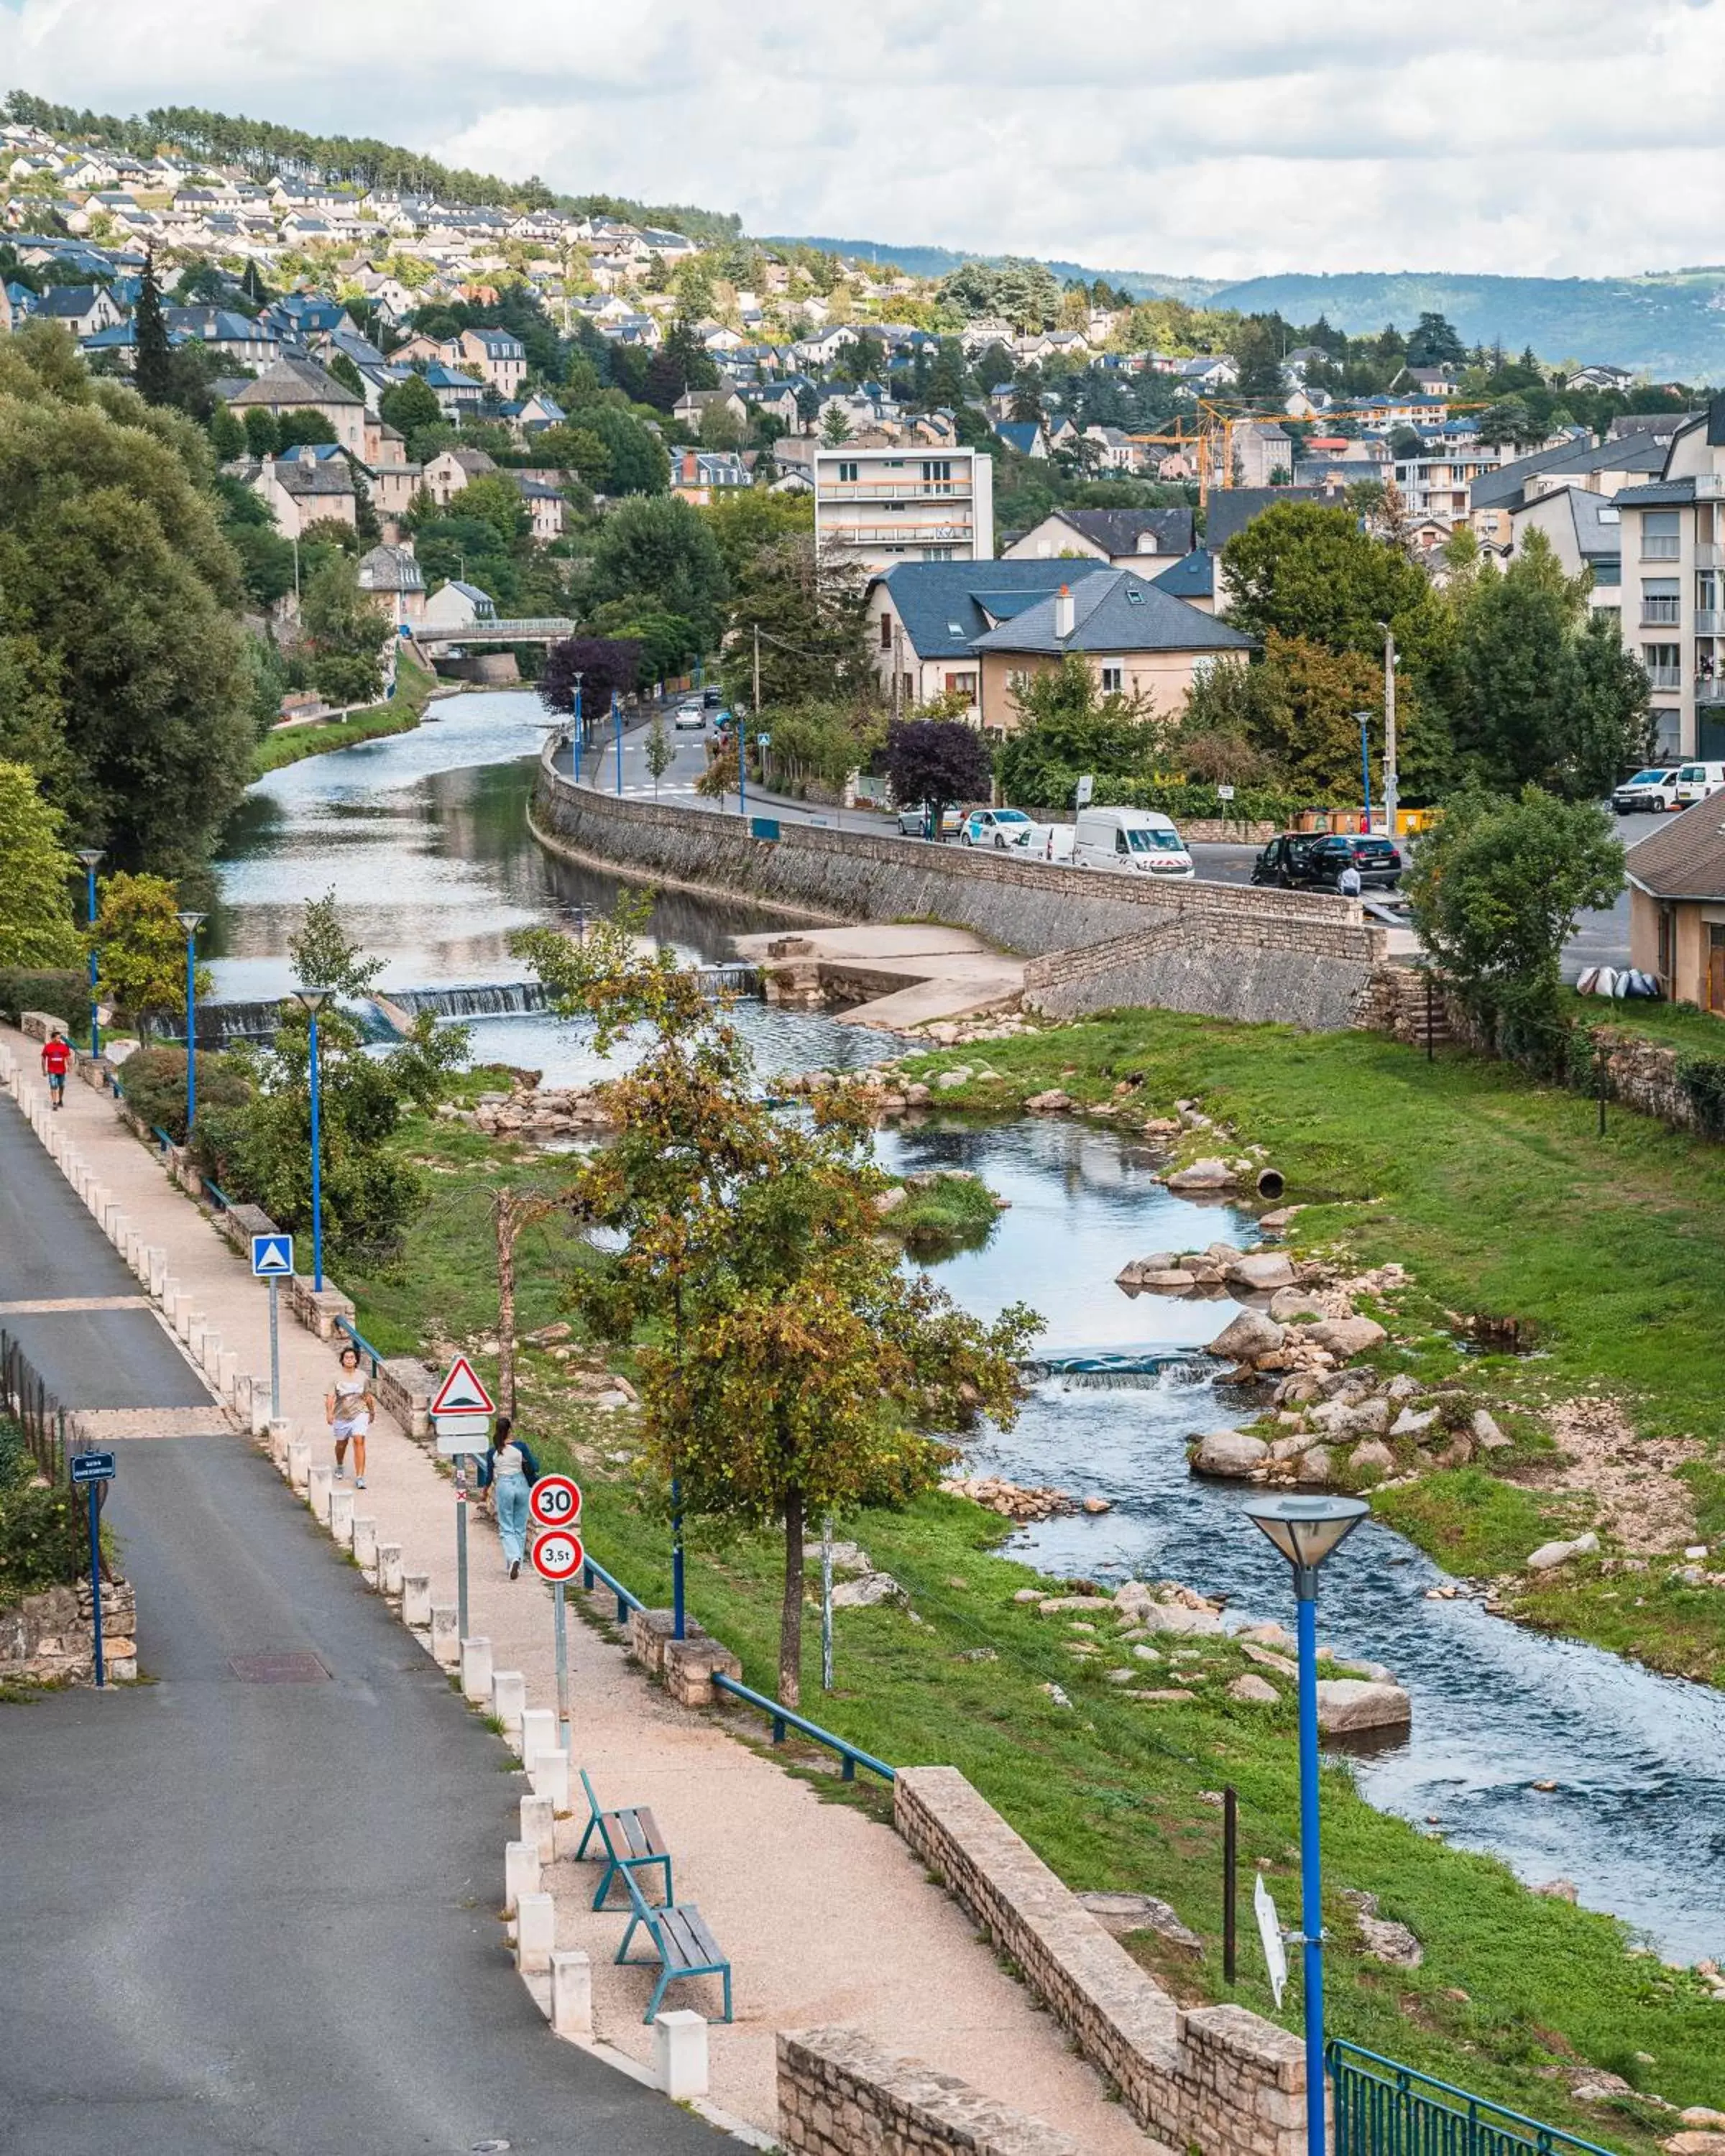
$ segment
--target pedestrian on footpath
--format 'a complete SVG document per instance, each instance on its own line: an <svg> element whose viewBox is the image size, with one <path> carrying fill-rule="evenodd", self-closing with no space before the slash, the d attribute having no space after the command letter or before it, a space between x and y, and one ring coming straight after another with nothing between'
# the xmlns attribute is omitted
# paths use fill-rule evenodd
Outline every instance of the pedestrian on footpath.
<svg viewBox="0 0 1725 2156"><path fill-rule="evenodd" d="M335 1463L334 1479L344 1480L346 1455L350 1440L353 1447L356 1487L365 1488L367 1433L377 1409L369 1381L361 1370L359 1352L351 1342L341 1351L340 1368L326 1402L326 1419L333 1430Z"/></svg>
<svg viewBox="0 0 1725 2156"><path fill-rule="evenodd" d="M49 1082L53 1109L57 1111L63 1108L67 1074L72 1066L74 1057L69 1044L64 1035L53 1034L44 1042L41 1053L41 1065Z"/></svg>
<svg viewBox="0 0 1725 2156"><path fill-rule="evenodd" d="M541 1473L530 1448L513 1434L512 1418L506 1414L496 1418L491 1444L480 1465L480 1485L491 1492L503 1552L511 1580L517 1578L525 1559L530 1491Z"/></svg>
<svg viewBox="0 0 1725 2156"><path fill-rule="evenodd" d="M1362 892L1362 880L1357 867L1351 861L1342 870L1337 880L1338 893L1345 898L1358 898Z"/></svg>

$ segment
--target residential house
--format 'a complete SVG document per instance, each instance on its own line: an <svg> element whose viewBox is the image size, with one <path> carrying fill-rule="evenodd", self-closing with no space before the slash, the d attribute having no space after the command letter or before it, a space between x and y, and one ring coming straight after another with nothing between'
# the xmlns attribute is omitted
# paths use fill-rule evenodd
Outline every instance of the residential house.
<svg viewBox="0 0 1725 2156"><path fill-rule="evenodd" d="M1423 439L1418 452L1396 458L1393 469L1394 481L1409 512L1416 516L1431 516L1446 528L1469 517L1474 482L1500 467L1509 454L1507 449L1476 444L1468 449L1445 440L1443 429L1432 439Z"/></svg>
<svg viewBox="0 0 1725 2156"><path fill-rule="evenodd" d="M542 390L532 393L529 397L505 404L501 413L518 436L530 435L564 422L568 415L550 393Z"/></svg>
<svg viewBox="0 0 1725 2156"><path fill-rule="evenodd" d="M1252 639L1228 624L1185 603L1129 570L1099 567L1086 577L1065 583L977 639L973 648L979 666L980 723L986 732L1009 733L1019 723L1016 691L1029 676L1055 671L1074 655L1088 663L1102 692L1142 696L1164 715L1177 711L1194 682L1219 663L1245 663L1254 647Z"/></svg>
<svg viewBox="0 0 1725 2156"><path fill-rule="evenodd" d="M1003 550L1002 560L1086 557L1153 577L1191 551L1194 543L1194 516L1190 507L1140 510L1062 508L1055 510Z"/></svg>
<svg viewBox="0 0 1725 2156"><path fill-rule="evenodd" d="M531 537L544 544L562 536L565 529L568 505L558 485L521 473L512 475L531 518Z"/></svg>
<svg viewBox="0 0 1725 2156"><path fill-rule="evenodd" d="M1057 590L1107 566L1101 559L1022 558L987 562L901 562L870 577L865 591L865 640L883 701L901 714L942 696L957 694L968 700L972 723L980 723L980 665L975 649L978 639Z"/></svg>
<svg viewBox="0 0 1725 2156"><path fill-rule="evenodd" d="M247 410L262 408L277 417L286 412L317 411L329 421L341 445L357 455L362 454L363 426L366 407L364 398L310 361L282 357L228 399L230 406L242 418Z"/></svg>
<svg viewBox="0 0 1725 2156"><path fill-rule="evenodd" d="M1233 358L1226 354L1203 356L1178 362L1170 371L1179 385L1196 395L1212 395L1235 388L1238 380L1238 368Z"/></svg>
<svg viewBox="0 0 1725 2156"><path fill-rule="evenodd" d="M238 312L213 305L164 306L163 317L170 333L193 340L243 365L258 368L267 367L281 356L280 340L263 325Z"/></svg>
<svg viewBox="0 0 1725 2156"><path fill-rule="evenodd" d="M1294 439L1276 421L1249 420L1235 424L1230 431L1230 439L1235 485L1260 488L1291 484L1296 452Z"/></svg>
<svg viewBox="0 0 1725 2156"><path fill-rule="evenodd" d="M492 459L483 451L451 447L440 452L424 465L420 482L440 509L447 509L453 500L474 479L495 473L498 468Z"/></svg>
<svg viewBox="0 0 1725 2156"><path fill-rule="evenodd" d="M463 418L480 416L487 397L487 386L474 376L435 362L424 369L423 378L433 391L444 417L459 425Z"/></svg>
<svg viewBox="0 0 1725 2156"><path fill-rule="evenodd" d="M1409 365L1404 367L1398 381L1409 386L1423 399L1447 399L1455 396L1455 385L1452 370L1446 367Z"/></svg>
<svg viewBox="0 0 1725 2156"><path fill-rule="evenodd" d="M1644 482L1661 474L1671 439L1684 419L1673 414L1659 428L1636 429L1600 443L1566 443L1498 465L1495 470L1482 471L1469 486L1469 518L1481 543L1503 552L1513 542L1513 512L1540 493L1577 484L1609 497L1625 486Z"/></svg>
<svg viewBox="0 0 1725 2156"><path fill-rule="evenodd" d="M1591 573L1590 603L1594 608L1620 615L1622 572L1621 517L1613 500L1578 481L1533 495L1512 512L1511 557L1521 552L1530 532L1542 532L1568 578L1574 578L1584 569Z"/></svg>
<svg viewBox="0 0 1725 2156"><path fill-rule="evenodd" d="M458 631L497 620L495 604L490 594L464 581L450 579L425 601L420 620L427 630Z"/></svg>
<svg viewBox="0 0 1725 2156"><path fill-rule="evenodd" d="M991 432L1004 446L1029 459L1038 460L1045 459L1049 454L1048 439L1041 424L1036 421L1016 421L1010 418L994 421Z"/></svg>
<svg viewBox="0 0 1725 2156"><path fill-rule="evenodd" d="M1630 850L1627 864L1630 917L1630 956L1632 966L1653 974L1670 1002L1691 1002L1717 1015L1725 1016L1725 830L1717 798L1694 805Z"/></svg>
<svg viewBox="0 0 1725 2156"><path fill-rule="evenodd" d="M463 364L464 356L459 338L440 339L417 331L396 346L390 357L397 363L415 368L436 363L453 367Z"/></svg>
<svg viewBox="0 0 1725 2156"><path fill-rule="evenodd" d="M1203 613L1214 614L1216 610L1216 558L1207 547L1197 547L1151 578L1158 588Z"/></svg>
<svg viewBox="0 0 1725 2156"><path fill-rule="evenodd" d="M1635 377L1630 370L1605 364L1591 364L1579 368L1565 378L1564 388L1573 391L1585 390L1626 393L1633 387Z"/></svg>
<svg viewBox="0 0 1725 2156"><path fill-rule="evenodd" d="M686 449L673 451L670 490L699 507L710 505L716 492L750 485L752 475L740 455L734 451L706 451Z"/></svg>
<svg viewBox="0 0 1725 2156"><path fill-rule="evenodd" d="M848 325L834 326L797 341L792 349L799 364L821 368L829 367L847 346L854 345L860 340L858 331Z"/></svg>
<svg viewBox="0 0 1725 2156"><path fill-rule="evenodd" d="M505 400L515 398L525 380L527 367L526 347L521 339L501 329L464 329L459 341L463 361L477 368L485 382Z"/></svg>
<svg viewBox="0 0 1725 2156"><path fill-rule="evenodd" d="M424 619L426 599L424 574L409 542L395 544L385 543L372 548L357 563L357 579L361 590L374 596L388 608L394 626L416 625Z"/></svg>
<svg viewBox="0 0 1725 2156"><path fill-rule="evenodd" d="M993 553L993 459L984 453L955 446L928 454L912 443L874 447L849 443L830 447L809 440L815 496L815 541L865 567L887 567L898 559L931 561L989 558ZM780 453L796 445L798 438L777 444ZM787 469L790 461L781 454L778 461Z"/></svg>
<svg viewBox="0 0 1725 2156"><path fill-rule="evenodd" d="M1620 488L1612 498L1620 516L1625 593L1620 618L1625 646L1640 660L1650 677L1659 755L1725 758L1725 394L1673 434L1657 480Z"/></svg>
<svg viewBox="0 0 1725 2156"><path fill-rule="evenodd" d="M33 312L44 318L57 321L80 340L119 325L124 319L122 311L106 285L53 285L42 294Z"/></svg>
<svg viewBox="0 0 1725 2156"><path fill-rule="evenodd" d="M708 413L719 413L739 428L747 428L750 412L749 405L734 387L723 387L709 389L685 389L672 408L671 417L683 426L698 432Z"/></svg>
<svg viewBox="0 0 1725 2156"><path fill-rule="evenodd" d="M320 454L327 445L302 445L262 460L253 488L266 502L283 536L298 539L310 525L331 519L352 526L357 522L357 497L352 470L346 456L333 449Z"/></svg>
<svg viewBox="0 0 1725 2156"><path fill-rule="evenodd" d="M796 393L803 381L800 377L783 382L737 385L733 393L744 408L745 418L758 413L775 419L788 430L795 429L801 424Z"/></svg>

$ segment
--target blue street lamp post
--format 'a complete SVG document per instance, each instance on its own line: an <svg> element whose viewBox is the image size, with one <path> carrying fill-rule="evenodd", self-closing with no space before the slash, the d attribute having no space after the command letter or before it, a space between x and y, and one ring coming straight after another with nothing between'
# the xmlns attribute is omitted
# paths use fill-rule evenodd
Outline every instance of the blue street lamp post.
<svg viewBox="0 0 1725 2156"><path fill-rule="evenodd" d="M195 935L206 917L201 911L179 911L176 916L186 934L187 983L187 1132L189 1143L196 1114L196 1014L195 1009L196 968Z"/></svg>
<svg viewBox="0 0 1725 2156"><path fill-rule="evenodd" d="M320 1075L318 1011L328 999L329 991L301 987L292 991L308 1013L309 1024L310 1136L311 1163L311 1195L314 1264L313 1289L320 1292L323 1287L320 1106Z"/></svg>
<svg viewBox="0 0 1725 2156"><path fill-rule="evenodd" d="M623 767L624 764L624 726L619 694L614 689L612 701L615 738L616 792L620 797L624 791Z"/></svg>
<svg viewBox="0 0 1725 2156"><path fill-rule="evenodd" d="M583 747L582 675L578 671L574 677L575 681L572 706L572 727L574 747L574 764L576 777L579 779Z"/></svg>
<svg viewBox="0 0 1725 2156"><path fill-rule="evenodd" d="M1326 2136L1322 1888L1319 1818L1319 1737L1317 1694L1317 1604L1318 1569L1370 1509L1362 1500L1336 1496L1278 1496L1250 1500L1243 1510L1290 1563L1293 1568L1297 1614L1302 1958L1303 1963L1308 2156L1325 2156Z"/></svg>
<svg viewBox="0 0 1725 2156"><path fill-rule="evenodd" d="M87 880L87 919L91 937L87 962L90 1001L90 1053L93 1060L100 1056L100 1025L97 993L99 967L95 933L97 910L96 867L104 857L100 849L80 849L75 857L85 869Z"/></svg>

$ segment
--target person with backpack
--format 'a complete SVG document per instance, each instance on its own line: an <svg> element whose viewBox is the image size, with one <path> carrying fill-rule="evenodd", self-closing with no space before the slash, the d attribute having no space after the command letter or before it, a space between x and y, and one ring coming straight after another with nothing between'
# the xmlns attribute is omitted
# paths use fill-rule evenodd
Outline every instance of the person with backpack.
<svg viewBox="0 0 1725 2156"><path fill-rule="evenodd" d="M41 1053L42 1068L49 1081L53 1109L57 1111L63 1108L66 1079L74 1062L74 1052L64 1035L54 1034L44 1042Z"/></svg>
<svg viewBox="0 0 1725 2156"><path fill-rule="evenodd" d="M526 1443L514 1435L512 1418L504 1414L496 1419L490 1445L480 1463L479 1486L491 1493L503 1552L511 1581L518 1578L526 1556L530 1492L541 1474L536 1458Z"/></svg>

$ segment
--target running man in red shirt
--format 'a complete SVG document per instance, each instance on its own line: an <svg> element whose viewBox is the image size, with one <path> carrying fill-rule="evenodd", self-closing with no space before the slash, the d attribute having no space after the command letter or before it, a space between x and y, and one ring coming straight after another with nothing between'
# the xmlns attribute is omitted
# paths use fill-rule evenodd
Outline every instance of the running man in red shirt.
<svg viewBox="0 0 1725 2156"><path fill-rule="evenodd" d="M74 1053L68 1040L61 1035L53 1035L44 1043L41 1055L42 1068L48 1077L54 1108L57 1111L63 1107L67 1073L74 1063Z"/></svg>

